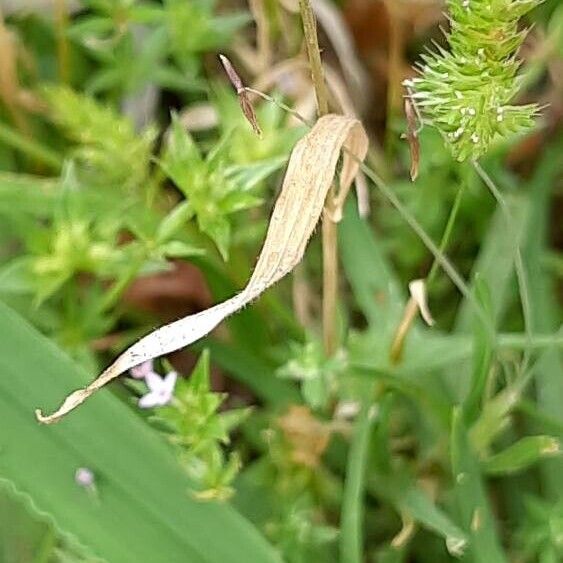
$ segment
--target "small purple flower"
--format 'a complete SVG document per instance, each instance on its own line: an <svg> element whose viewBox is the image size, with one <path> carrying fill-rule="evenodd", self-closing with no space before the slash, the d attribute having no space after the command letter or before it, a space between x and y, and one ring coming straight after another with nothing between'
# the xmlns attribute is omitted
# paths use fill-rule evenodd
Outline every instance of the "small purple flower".
<svg viewBox="0 0 563 563"><path fill-rule="evenodd" d="M150 408L158 406L163 406L169 403L172 399L177 377L176 371L172 371L163 378L153 372L146 373L145 381L149 389L149 392L139 399L138 405L142 408Z"/></svg>
<svg viewBox="0 0 563 563"><path fill-rule="evenodd" d="M79 467L75 473L75 480L76 484L82 487L87 488L93 488L95 484L95 477L93 472L89 469L85 467Z"/></svg>
<svg viewBox="0 0 563 563"><path fill-rule="evenodd" d="M138 379L145 379L148 374L154 374L153 365L153 361L154 360L150 359L130 369L130 373L133 378Z"/></svg>

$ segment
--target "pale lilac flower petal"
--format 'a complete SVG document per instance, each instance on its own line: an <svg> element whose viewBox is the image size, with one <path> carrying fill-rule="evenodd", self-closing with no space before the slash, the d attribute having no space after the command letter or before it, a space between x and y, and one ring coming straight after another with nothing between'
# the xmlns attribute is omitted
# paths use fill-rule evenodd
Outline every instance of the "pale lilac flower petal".
<svg viewBox="0 0 563 563"><path fill-rule="evenodd" d="M150 359L130 369L130 373L133 378L140 379L146 378L149 373L153 373L153 361L154 360Z"/></svg>
<svg viewBox="0 0 563 563"><path fill-rule="evenodd" d="M145 382L149 388L150 392L159 392L163 385L163 380L157 373L153 372L148 372L145 377Z"/></svg>
<svg viewBox="0 0 563 563"><path fill-rule="evenodd" d="M145 395L139 399L138 403L139 407L144 408L152 408L156 406L160 406L160 400L159 395L155 392L150 392Z"/></svg>
<svg viewBox="0 0 563 563"><path fill-rule="evenodd" d="M163 387L167 394L171 397L173 394L175 386L177 379L177 373L173 370L164 377L163 383Z"/></svg>
<svg viewBox="0 0 563 563"><path fill-rule="evenodd" d="M149 373L145 379L145 380L150 391L140 399L138 403L141 408L149 408L157 406L163 406L169 403L173 396L174 389L177 379L177 373L173 371L163 378L154 373Z"/></svg>
<svg viewBox="0 0 563 563"><path fill-rule="evenodd" d="M87 488L93 486L95 482L95 478L93 472L89 469L85 467L79 467L75 473L75 481L79 486Z"/></svg>

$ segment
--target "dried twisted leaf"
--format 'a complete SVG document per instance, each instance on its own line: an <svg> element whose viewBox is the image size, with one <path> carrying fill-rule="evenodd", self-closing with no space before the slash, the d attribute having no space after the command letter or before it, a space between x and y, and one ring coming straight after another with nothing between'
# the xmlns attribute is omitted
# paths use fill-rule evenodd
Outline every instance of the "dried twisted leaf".
<svg viewBox="0 0 563 563"><path fill-rule="evenodd" d="M282 188L271 217L266 238L255 269L246 287L237 295L202 312L188 316L160 328L141 339L127 350L91 384L70 394L56 412L46 416L38 409L35 414L41 423L53 423L81 404L98 389L129 369L149 359L164 355L189 345L206 335L224 319L255 299L264 291L289 273L302 259L305 249L322 212L326 195L333 181L340 153L345 147L339 194L346 194L361 162L366 155L368 144L367 136L360 122L354 118L331 114L320 118L310 132L297 143L291 154Z"/></svg>

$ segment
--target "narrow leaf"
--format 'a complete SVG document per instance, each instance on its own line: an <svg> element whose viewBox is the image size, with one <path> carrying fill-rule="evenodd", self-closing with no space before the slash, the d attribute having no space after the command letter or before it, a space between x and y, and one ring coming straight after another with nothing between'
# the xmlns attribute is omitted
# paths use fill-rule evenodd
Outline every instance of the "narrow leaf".
<svg viewBox="0 0 563 563"><path fill-rule="evenodd" d="M551 436L529 436L521 439L501 452L490 457L484 464L485 471L490 474L508 474L520 471L545 458L556 456L561 454L561 445L558 439Z"/></svg>

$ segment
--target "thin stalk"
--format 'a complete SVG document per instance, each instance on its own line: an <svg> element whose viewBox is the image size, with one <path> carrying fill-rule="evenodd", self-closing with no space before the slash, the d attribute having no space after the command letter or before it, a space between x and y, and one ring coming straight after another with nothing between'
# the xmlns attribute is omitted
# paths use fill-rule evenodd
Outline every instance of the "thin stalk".
<svg viewBox="0 0 563 563"><path fill-rule="evenodd" d="M389 202L398 212L411 229L419 238L434 258L436 262L444 271L461 294L465 298L482 321L490 337L494 339L495 331L488 316L476 299L460 274L446 256L433 241L423 227L397 197L394 192L387 184L385 180L376 172L374 168L359 160L355 154L344 148L343 150L354 160L358 163L360 169L375 185ZM312 127L310 123L291 108L286 108L277 100L257 90L247 88L248 91L256 94L294 115L308 127Z"/></svg>
<svg viewBox="0 0 563 563"><path fill-rule="evenodd" d="M359 163L360 168L368 178L372 180L382 194L393 206L434 257L464 298L468 301L482 322L485 329L490 337L494 339L495 335L495 330L490 321L489 317L475 298L465 281L455 267L438 247L425 230L416 219L399 199L390 187L380 178L376 172L362 162ZM351 158L356 157L350 152Z"/></svg>
<svg viewBox="0 0 563 563"><path fill-rule="evenodd" d="M389 354L391 363L394 365L400 362L404 346L405 339L418 312L418 305L414 298L410 297L405 306L402 318L397 328L393 338Z"/></svg>
<svg viewBox="0 0 563 563"><path fill-rule="evenodd" d="M70 54L69 43L67 38L68 18L68 11L66 3L66 0L55 0L56 41L57 43L57 61L59 78L62 83L66 84L70 84Z"/></svg>
<svg viewBox="0 0 563 563"><path fill-rule="evenodd" d="M390 351L390 359L392 364L396 364L401 360L405 339L416 316L418 311L418 306L415 300L411 297L405 306L404 313L393 338ZM439 246L439 252L443 255L449 243L455 222L456 220L467 181L463 181L457 193L446 224ZM440 263L436 254L426 279L426 284L427 288L431 285L437 273Z"/></svg>
<svg viewBox="0 0 563 563"><path fill-rule="evenodd" d="M343 494L340 543L340 563L360 563L364 562L363 553L363 534L362 525L363 515L366 468L368 459L369 441L374 421L371 409L371 393L369 400L365 400L360 413L355 423L354 434L348 455L345 484Z"/></svg>
<svg viewBox="0 0 563 563"><path fill-rule="evenodd" d="M309 0L299 0L300 11L301 15L306 46L317 103L318 115L321 116L328 114L328 97L318 42L316 20Z"/></svg>
<svg viewBox="0 0 563 563"><path fill-rule="evenodd" d="M337 339L336 320L338 289L338 268L337 225L330 217L330 213L324 212L322 220L323 274L323 339L326 356L332 356L336 350L338 345ZM309 0L299 0L300 9L306 46L317 103L318 117L328 114L328 95L322 65L317 34L316 21ZM336 193L333 185L328 192L325 202L325 209L333 209Z"/></svg>
<svg viewBox="0 0 563 563"><path fill-rule="evenodd" d="M391 162L393 154L395 134L393 130L393 123L401 108L401 81L403 69L402 68L402 54L404 47L404 24L401 6L396 5L396 0L391 0L391 2L385 2L388 12L390 24L390 32L388 66L387 108L386 117L385 152L387 162Z"/></svg>
<svg viewBox="0 0 563 563"><path fill-rule="evenodd" d="M259 90L249 87L243 87L246 91L259 97L275 105L284 111L288 113L293 116L300 121L305 125L310 128L312 127L312 124L304 117L298 112L281 101L276 99L269 95Z"/></svg>
<svg viewBox="0 0 563 563"><path fill-rule="evenodd" d="M458 190L452 207L439 245L439 249L441 253L444 253L449 243L458 214L463 196L465 191L466 181L464 180ZM426 279L427 288L431 285L436 275L440 264L435 256L432 265Z"/></svg>
<svg viewBox="0 0 563 563"><path fill-rule="evenodd" d="M531 339L525 334L513 334L507 333L498 335L498 348L513 349L523 349L527 348L532 349L540 349L554 347L563 349L563 333L549 334L544 335L540 334L533 334Z"/></svg>
<svg viewBox="0 0 563 563"><path fill-rule="evenodd" d="M514 263L524 323L524 328L528 341L531 342L532 338L532 330L531 307L527 278L527 274L523 259L522 254L517 237L513 237L513 253ZM501 208L506 220L508 228L515 234L514 218L510 209L504 197L492 179L481 166L477 161L473 161L473 166ZM528 346L524 351L522 365L522 372L526 371L530 360L530 351Z"/></svg>
<svg viewBox="0 0 563 563"><path fill-rule="evenodd" d="M58 154L5 124L0 122L0 143L3 143L25 154L34 160L43 163L49 168L58 172L62 166L62 160Z"/></svg>

